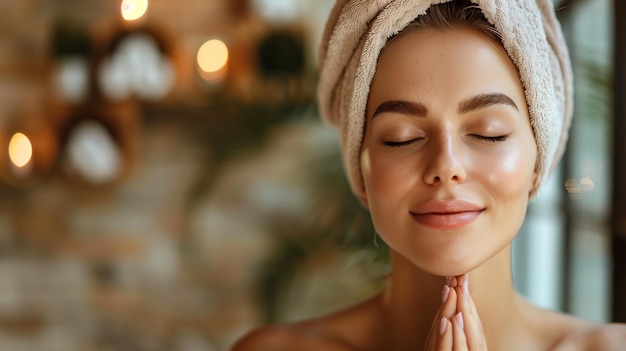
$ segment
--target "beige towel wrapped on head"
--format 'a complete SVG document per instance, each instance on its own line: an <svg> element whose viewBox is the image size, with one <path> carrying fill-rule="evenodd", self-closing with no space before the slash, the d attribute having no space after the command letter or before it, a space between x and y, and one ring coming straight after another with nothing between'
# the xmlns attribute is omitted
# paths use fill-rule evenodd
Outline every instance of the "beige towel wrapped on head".
<svg viewBox="0 0 626 351"><path fill-rule="evenodd" d="M370 85L374 75L379 54L389 38L401 31L418 16L425 14L431 5L451 1L447 0L337 0L326 25L320 51L319 68L318 100L323 120L339 128L345 168L353 191L361 197L365 196L359 161L364 132L366 107ZM537 168L538 176L531 192L531 197L535 195L541 185L554 169L564 151L572 114L572 75L568 51L551 0L472 0L481 10L488 21L500 32L505 49L518 69L526 97L538 152Z"/></svg>

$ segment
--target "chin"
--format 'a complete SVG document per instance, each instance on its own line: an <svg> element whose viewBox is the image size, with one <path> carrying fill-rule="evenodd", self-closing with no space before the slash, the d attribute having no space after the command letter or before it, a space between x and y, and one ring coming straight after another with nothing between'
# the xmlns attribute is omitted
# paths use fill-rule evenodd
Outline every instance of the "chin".
<svg viewBox="0 0 626 351"><path fill-rule="evenodd" d="M459 276L471 272L475 267L464 266L458 265L451 265L453 264L445 266L429 267L418 267L425 271L429 273L437 276L448 277Z"/></svg>
<svg viewBox="0 0 626 351"><path fill-rule="evenodd" d="M408 258L415 266L424 271L437 276L458 276L472 271L482 264L483 261L478 260L475 254L473 255L463 255L462 257L446 256L433 257L432 259L419 259L414 257L414 259Z"/></svg>

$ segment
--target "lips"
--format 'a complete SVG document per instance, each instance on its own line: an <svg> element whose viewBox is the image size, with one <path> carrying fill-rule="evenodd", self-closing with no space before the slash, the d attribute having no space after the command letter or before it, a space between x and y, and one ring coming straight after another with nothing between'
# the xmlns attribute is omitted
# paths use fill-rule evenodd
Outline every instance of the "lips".
<svg viewBox="0 0 626 351"><path fill-rule="evenodd" d="M485 208L477 204L468 201L457 199L451 200L436 200L427 202L420 205L410 211L412 218L418 223L422 225L437 229L445 230L456 229L469 224L476 220L483 212Z"/></svg>

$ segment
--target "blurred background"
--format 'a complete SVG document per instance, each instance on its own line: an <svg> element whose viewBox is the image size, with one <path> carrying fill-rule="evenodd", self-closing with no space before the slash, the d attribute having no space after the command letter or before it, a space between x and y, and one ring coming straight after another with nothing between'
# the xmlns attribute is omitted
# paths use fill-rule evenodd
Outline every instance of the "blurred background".
<svg viewBox="0 0 626 351"><path fill-rule="evenodd" d="M333 0L0 0L0 350L178 350L182 351L225 350L237 338L255 326L316 316L371 296L383 285L388 272L386 247L375 235L366 213L352 197L341 167L336 131L320 123L315 102L316 56L323 25ZM601 322L613 320L611 238L612 148L612 2L608 0L555 1L571 49L576 77L576 114L568 152L562 165L529 209L528 219L514 245L514 271L517 288L535 303Z"/></svg>

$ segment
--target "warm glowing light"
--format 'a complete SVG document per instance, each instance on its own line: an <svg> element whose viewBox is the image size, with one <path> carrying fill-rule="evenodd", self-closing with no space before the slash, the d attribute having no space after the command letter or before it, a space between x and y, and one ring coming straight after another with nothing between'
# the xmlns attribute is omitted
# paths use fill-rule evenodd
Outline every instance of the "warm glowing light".
<svg viewBox="0 0 626 351"><path fill-rule="evenodd" d="M595 187L595 185L592 179L588 177L585 177L580 179L580 183L583 191L590 191L594 189Z"/></svg>
<svg viewBox="0 0 626 351"><path fill-rule="evenodd" d="M577 197L583 193L590 192L594 190L595 184L593 180L589 177L584 177L579 180L575 179L568 179L565 183L565 187L567 191L571 197Z"/></svg>
<svg viewBox="0 0 626 351"><path fill-rule="evenodd" d="M22 133L15 133L12 137L9 143L9 157L12 162L18 167L24 167L31 159L33 150L32 145L28 137Z"/></svg>
<svg viewBox="0 0 626 351"><path fill-rule="evenodd" d="M122 0L121 7L121 13L123 18L128 21L133 21L138 19L142 17L146 13L148 6L148 0Z"/></svg>
<svg viewBox="0 0 626 351"><path fill-rule="evenodd" d="M227 46L220 40L216 39L212 39L203 44L198 51L197 58L198 65L202 71L209 73L214 73L223 70L227 65L229 54Z"/></svg>

